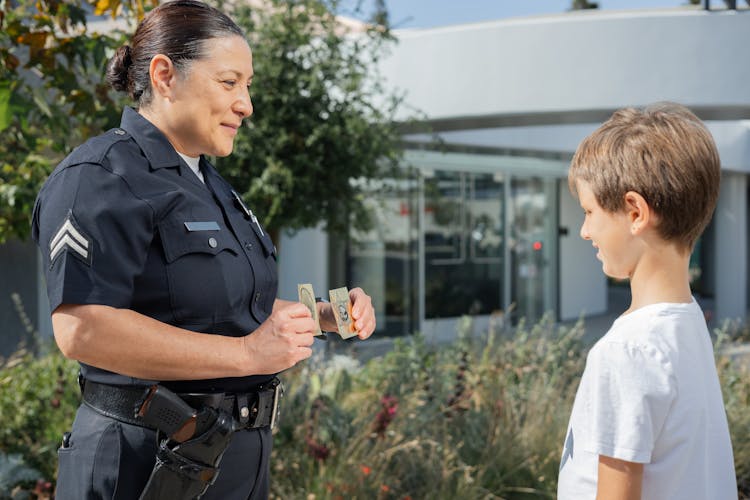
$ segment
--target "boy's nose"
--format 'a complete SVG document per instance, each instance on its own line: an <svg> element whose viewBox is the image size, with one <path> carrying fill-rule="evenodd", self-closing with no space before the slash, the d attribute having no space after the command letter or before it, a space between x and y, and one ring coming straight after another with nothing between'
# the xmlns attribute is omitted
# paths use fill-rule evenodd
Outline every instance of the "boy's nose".
<svg viewBox="0 0 750 500"><path fill-rule="evenodd" d="M589 240L590 238L588 231L586 227L586 223L582 224L580 231L580 237L585 240Z"/></svg>

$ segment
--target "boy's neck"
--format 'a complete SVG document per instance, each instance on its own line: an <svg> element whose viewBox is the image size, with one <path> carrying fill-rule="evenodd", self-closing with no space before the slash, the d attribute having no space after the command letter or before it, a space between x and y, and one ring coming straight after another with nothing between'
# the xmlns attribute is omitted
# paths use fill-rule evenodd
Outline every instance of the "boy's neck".
<svg viewBox="0 0 750 500"><path fill-rule="evenodd" d="M689 267L690 253L680 251L672 245L666 245L643 253L636 266L630 279L631 297L631 304L626 313L655 303L689 303L693 301L689 278Z"/></svg>

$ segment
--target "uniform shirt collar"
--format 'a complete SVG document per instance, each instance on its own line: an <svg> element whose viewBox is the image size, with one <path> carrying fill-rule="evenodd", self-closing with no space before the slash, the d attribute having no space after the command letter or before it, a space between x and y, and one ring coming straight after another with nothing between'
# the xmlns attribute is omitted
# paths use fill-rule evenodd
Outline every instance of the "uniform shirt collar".
<svg viewBox="0 0 750 500"><path fill-rule="evenodd" d="M155 126L131 107L125 107L122 115L120 127L132 136L145 155L149 162L152 169L157 169L167 167L181 167L182 163L179 155L163 133Z"/></svg>
<svg viewBox="0 0 750 500"><path fill-rule="evenodd" d="M219 189L220 184L223 180L214 167L205 157L201 155L200 168L208 185L210 185L212 190Z"/></svg>

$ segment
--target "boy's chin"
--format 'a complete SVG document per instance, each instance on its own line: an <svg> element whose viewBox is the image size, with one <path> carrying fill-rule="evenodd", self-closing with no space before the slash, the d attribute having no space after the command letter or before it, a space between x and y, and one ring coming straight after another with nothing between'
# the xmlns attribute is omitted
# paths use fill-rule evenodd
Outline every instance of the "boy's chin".
<svg viewBox="0 0 750 500"><path fill-rule="evenodd" d="M602 268L604 274L608 277L617 280L624 281L629 279L629 275L627 273L617 272L616 270L608 269L606 265L603 265Z"/></svg>

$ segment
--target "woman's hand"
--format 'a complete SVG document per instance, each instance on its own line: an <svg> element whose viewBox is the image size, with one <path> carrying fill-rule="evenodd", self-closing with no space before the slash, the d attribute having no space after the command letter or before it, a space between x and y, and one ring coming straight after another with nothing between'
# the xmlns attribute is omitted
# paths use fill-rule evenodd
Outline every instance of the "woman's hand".
<svg viewBox="0 0 750 500"><path fill-rule="evenodd" d="M361 288L355 288L349 291L349 297L352 303L352 317L354 321L354 326L360 339L365 339L372 335L376 327L376 322L375 313L372 303L371 297L364 292ZM318 309L320 326L323 331L337 331L337 325L331 304L327 302L318 302Z"/></svg>
<svg viewBox="0 0 750 500"><path fill-rule="evenodd" d="M302 303L292 302L281 303L277 301L270 316L252 333L243 338L243 346L248 357L252 374L269 374L281 372L293 366L300 361L310 357L312 353L313 332L316 327L309 310Z"/></svg>
<svg viewBox="0 0 750 500"><path fill-rule="evenodd" d="M352 316L354 321L354 325L360 339L365 339L371 336L376 327L376 320L374 308L370 296L364 292L361 288L357 287L349 291L349 296L352 303Z"/></svg>

